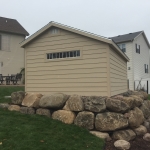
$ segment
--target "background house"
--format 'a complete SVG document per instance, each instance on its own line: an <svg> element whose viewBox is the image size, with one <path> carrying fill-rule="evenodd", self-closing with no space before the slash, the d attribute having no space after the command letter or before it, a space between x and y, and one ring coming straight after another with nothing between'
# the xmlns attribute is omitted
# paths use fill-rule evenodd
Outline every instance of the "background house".
<svg viewBox="0 0 150 150"><path fill-rule="evenodd" d="M127 64L127 68L129 84L129 89L133 90L138 88L142 88L144 87L146 91L147 89L147 81L149 77L150 79L150 72L149 68L150 64L150 54L149 56L150 49L150 45L148 41L144 32L145 31L138 31L140 32L136 32L118 36L112 37L112 39L129 58L130 60Z"/></svg>
<svg viewBox="0 0 150 150"><path fill-rule="evenodd" d="M118 94L127 91L127 64L128 58L118 47L111 39L109 39L91 34L86 32L63 25L53 22L51 22L42 28L23 42L21 45L25 50L25 73L26 77L25 88L26 92L38 92L44 94L50 94L58 92L69 94L89 95L110 96Z"/></svg>
<svg viewBox="0 0 150 150"><path fill-rule="evenodd" d="M22 48L20 48L20 42L22 42L25 38L25 37L29 35L29 33L21 26L17 20L1 17L0 18L0 74L7 75L19 73L22 67L23 69L24 65L24 49Z"/></svg>

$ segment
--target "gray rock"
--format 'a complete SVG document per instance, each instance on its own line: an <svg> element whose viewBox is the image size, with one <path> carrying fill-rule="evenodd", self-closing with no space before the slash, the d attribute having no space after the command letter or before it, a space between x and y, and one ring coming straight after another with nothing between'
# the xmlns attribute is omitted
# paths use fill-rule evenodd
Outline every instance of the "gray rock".
<svg viewBox="0 0 150 150"><path fill-rule="evenodd" d="M7 103L0 103L0 108L4 108L2 109L7 108L9 107L9 104Z"/></svg>
<svg viewBox="0 0 150 150"><path fill-rule="evenodd" d="M129 114L128 122L129 120L129 125L131 128L135 128L140 126L144 121L144 116L142 111L137 107L135 107L134 110L129 111L128 115Z"/></svg>
<svg viewBox="0 0 150 150"><path fill-rule="evenodd" d="M16 105L10 105L8 108L8 110L13 111L20 111L20 106Z"/></svg>
<svg viewBox="0 0 150 150"><path fill-rule="evenodd" d="M74 121L74 124L78 126L83 127L90 130L94 128L94 114L92 112L82 111L84 112L79 112L77 116Z"/></svg>
<svg viewBox="0 0 150 150"><path fill-rule="evenodd" d="M145 126L141 125L137 128L134 128L133 130L136 134L137 135L143 135L147 133L147 128Z"/></svg>
<svg viewBox="0 0 150 150"><path fill-rule="evenodd" d="M59 111L55 111L52 115L52 118L56 120L58 120L64 123L68 124L72 124L74 121L75 117L75 113L70 111L64 110L57 110Z"/></svg>
<svg viewBox="0 0 150 150"><path fill-rule="evenodd" d="M150 127L150 123L148 121L144 121L143 126L145 126L149 131Z"/></svg>
<svg viewBox="0 0 150 150"><path fill-rule="evenodd" d="M26 114L35 114L35 109L30 107L21 107L20 110L21 113Z"/></svg>
<svg viewBox="0 0 150 150"><path fill-rule="evenodd" d="M114 132L112 137L114 138L112 139L119 140L124 140L128 141L133 140L136 136L136 134L132 131L134 130L129 129L128 130L124 130L116 131Z"/></svg>
<svg viewBox="0 0 150 150"><path fill-rule="evenodd" d="M95 131L90 131L90 133L100 138L105 140L106 141L111 141L112 140L108 133L101 132Z"/></svg>
<svg viewBox="0 0 150 150"><path fill-rule="evenodd" d="M36 110L36 114L41 115L48 116L46 117L51 117L51 114L49 109L46 109L40 108Z"/></svg>
<svg viewBox="0 0 150 150"><path fill-rule="evenodd" d="M132 91L132 95L137 95L141 97L142 99L142 96L144 100L147 100L148 98L148 94L146 92L142 91Z"/></svg>
<svg viewBox="0 0 150 150"><path fill-rule="evenodd" d="M92 112L104 112L106 110L106 106L105 103L106 97L96 96L82 96L82 98L84 105L84 109Z"/></svg>
<svg viewBox="0 0 150 150"><path fill-rule="evenodd" d="M57 94L50 95L46 95L41 98L39 102L39 106L43 108L47 108L58 109L63 108L63 105L64 107L66 100L67 102L68 97L69 96L62 93L55 93Z"/></svg>
<svg viewBox="0 0 150 150"><path fill-rule="evenodd" d="M150 143L150 133L146 133L143 137L143 138L145 141L149 141Z"/></svg>
<svg viewBox="0 0 150 150"><path fill-rule="evenodd" d="M123 113L127 112L130 108L128 104L120 100L109 98L106 100L106 105L107 109L111 110L110 111Z"/></svg>
<svg viewBox="0 0 150 150"><path fill-rule="evenodd" d="M126 150L130 149L130 143L128 141L122 140L118 140L114 142L114 146L119 150Z"/></svg>
<svg viewBox="0 0 150 150"><path fill-rule="evenodd" d="M150 100L146 100L141 104L143 105L139 108L141 109L143 113L145 118L148 118L150 115Z"/></svg>
<svg viewBox="0 0 150 150"><path fill-rule="evenodd" d="M125 128L128 127L128 120L121 114L119 113L108 112L104 113L100 113L96 115L95 124L96 129L100 131L112 131Z"/></svg>
<svg viewBox="0 0 150 150"><path fill-rule="evenodd" d="M17 91L19 92L13 92L11 95L11 101L12 103L17 105L21 105L22 102L25 96L25 92L21 91Z"/></svg>
<svg viewBox="0 0 150 150"><path fill-rule="evenodd" d="M85 110L84 109L84 105L82 100L80 96L78 95L71 95L67 101L66 104L63 109L65 110L76 111L77 112Z"/></svg>

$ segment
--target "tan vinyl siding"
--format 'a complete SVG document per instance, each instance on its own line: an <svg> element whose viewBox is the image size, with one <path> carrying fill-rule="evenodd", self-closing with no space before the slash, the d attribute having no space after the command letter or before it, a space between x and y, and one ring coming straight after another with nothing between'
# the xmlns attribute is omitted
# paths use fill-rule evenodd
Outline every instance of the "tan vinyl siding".
<svg viewBox="0 0 150 150"><path fill-rule="evenodd" d="M123 92L127 91L127 62L119 55L112 49L110 47L110 86L111 96L119 94Z"/></svg>
<svg viewBox="0 0 150 150"><path fill-rule="evenodd" d="M58 92L62 92L68 94L90 95L107 96L109 92L108 81L108 69L107 65L108 55L108 45L99 41L95 40L73 33L69 32L70 31L61 30L61 32L59 35L53 36L50 35L49 31L47 31L25 47L26 53L26 92L39 92L43 94L50 94ZM56 52L71 51L74 50L81 50L81 57L77 58L70 58L62 59L48 60L45 58L47 53Z"/></svg>

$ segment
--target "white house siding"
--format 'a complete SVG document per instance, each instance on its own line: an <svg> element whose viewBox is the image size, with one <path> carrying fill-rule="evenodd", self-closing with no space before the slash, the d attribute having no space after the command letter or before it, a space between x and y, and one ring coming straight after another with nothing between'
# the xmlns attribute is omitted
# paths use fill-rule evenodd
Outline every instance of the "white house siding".
<svg viewBox="0 0 150 150"><path fill-rule="evenodd" d="M142 79L149 78L150 76L150 69L149 71L148 69L149 73L145 73L144 63L145 64L149 65L150 64L149 59L149 49L142 34L140 35L134 40L133 45L133 54L134 64L133 62L134 68L134 80L141 80L142 77ZM140 46L140 54L138 53L136 53L136 51L135 44L141 45Z"/></svg>
<svg viewBox="0 0 150 150"><path fill-rule="evenodd" d="M129 89L132 90L134 89L134 73L133 60L134 62L133 57L133 50L132 52L133 47L131 42L127 42L129 43L126 43L126 52L125 53L128 57L130 59L129 62L127 62L127 77L129 81ZM130 70L128 70L129 66L130 68Z"/></svg>
<svg viewBox="0 0 150 150"><path fill-rule="evenodd" d="M10 43L9 48L10 46L9 51L1 50L0 51L0 62L4 65L1 68L1 72L3 75L14 74L19 73L22 67L23 69L24 65L24 49L22 48L20 48L20 44L18 44L24 40L24 37L25 36L12 34L0 33L2 35L8 35L10 37L9 40L9 45Z"/></svg>

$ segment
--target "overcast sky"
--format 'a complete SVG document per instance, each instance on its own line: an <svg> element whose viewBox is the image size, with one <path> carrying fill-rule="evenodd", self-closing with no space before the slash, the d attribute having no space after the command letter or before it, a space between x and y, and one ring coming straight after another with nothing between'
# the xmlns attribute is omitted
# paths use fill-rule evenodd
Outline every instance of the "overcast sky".
<svg viewBox="0 0 150 150"><path fill-rule="evenodd" d="M144 30L147 37L150 43L150 0L0 0L0 16L3 17L15 19L19 21L24 28L28 31L30 35L38 30L51 21L53 21L70 26L83 30L103 36L108 37L120 35L134 32Z"/></svg>

